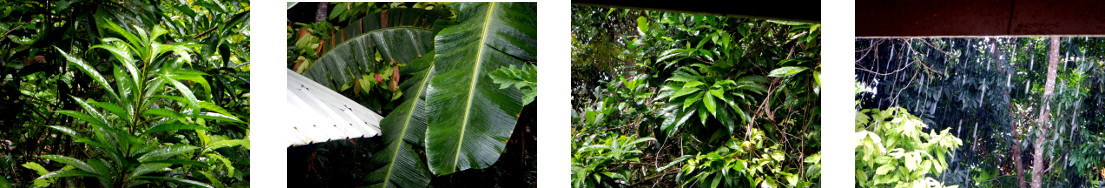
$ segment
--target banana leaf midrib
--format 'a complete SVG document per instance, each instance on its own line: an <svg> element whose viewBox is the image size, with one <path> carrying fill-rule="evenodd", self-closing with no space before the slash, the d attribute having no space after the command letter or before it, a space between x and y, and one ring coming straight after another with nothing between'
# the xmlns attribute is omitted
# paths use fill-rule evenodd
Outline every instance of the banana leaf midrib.
<svg viewBox="0 0 1105 188"><path fill-rule="evenodd" d="M413 100L414 104L410 105L410 110L405 114L402 128L400 133L400 137L397 139L398 145L392 154L391 160L388 165L388 169L383 182L384 187L387 187L387 184L390 179L395 165L394 165L397 160L395 160L398 156L400 150L405 141L404 140L410 124L411 118L414 114L417 107L418 100L423 100L419 97L425 89L431 77L430 75L425 75L422 79L417 86L418 88L412 97L416 98ZM434 65L432 63L425 71L433 71Z"/></svg>
<svg viewBox="0 0 1105 188"><path fill-rule="evenodd" d="M467 126L469 122L469 116L471 112L471 107L476 86L479 80L478 76L479 74L483 56L483 49L487 47L486 42L488 27L490 24L493 13L495 9L495 2L490 2L486 16L483 24L483 30L480 37L480 41L475 45L478 45L475 62L475 66L473 66L473 75L478 77L473 77L468 90L469 92L467 98L463 119L457 144L456 154L454 154L454 160L451 169L455 169L458 163L465 134L467 131Z"/></svg>

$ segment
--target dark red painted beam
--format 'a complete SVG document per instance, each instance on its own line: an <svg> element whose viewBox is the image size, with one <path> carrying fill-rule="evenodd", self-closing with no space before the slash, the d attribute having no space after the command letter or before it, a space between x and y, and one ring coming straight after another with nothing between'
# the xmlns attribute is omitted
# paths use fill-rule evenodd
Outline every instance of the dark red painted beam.
<svg viewBox="0 0 1105 188"><path fill-rule="evenodd" d="M976 1L946 0L910 1L856 0L856 35L860 37L901 36L971 36L994 35L1098 35L1105 34L1105 2L1089 0L1072 0L1062 1L1040 0L982 0Z"/></svg>
<svg viewBox="0 0 1105 188"><path fill-rule="evenodd" d="M577 5L598 6L618 8L643 9L678 12L697 14L705 14L725 16L747 17L761 19L771 19L815 22L820 22L821 18L820 5L819 1L806 0L792 1L752 1L748 2L734 1L637 1L615 0L573 0L572 4Z"/></svg>

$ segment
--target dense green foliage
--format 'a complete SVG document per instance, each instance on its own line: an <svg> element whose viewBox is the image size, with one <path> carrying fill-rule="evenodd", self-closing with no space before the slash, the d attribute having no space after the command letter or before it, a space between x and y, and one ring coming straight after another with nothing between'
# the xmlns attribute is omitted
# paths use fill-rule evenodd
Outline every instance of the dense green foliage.
<svg viewBox="0 0 1105 188"><path fill-rule="evenodd" d="M386 116L381 123L383 142L367 146L377 151L368 163L355 165L354 169L367 168L372 170L363 176L368 185L376 187L424 187L433 183L453 183L455 177L488 174L477 170L489 168L493 171L512 173L531 178L535 176L532 149L524 147L524 143L532 139L534 118L530 109L536 107L536 3L335 3L325 5L341 7L332 10L329 22L320 22L299 28L299 37L289 31L289 48L295 58L289 56L289 68L303 71L304 75L348 96ZM523 178L507 181L468 181L474 185L531 185L536 182ZM495 167L507 156L522 154L521 165L512 157L509 165ZM334 14L357 14L363 10L368 10L362 18L343 23L347 16ZM320 33L322 39L316 39L305 33ZM522 144L513 152L509 142ZM333 23L346 24L343 28L335 29Z"/></svg>
<svg viewBox="0 0 1105 188"><path fill-rule="evenodd" d="M856 177L857 183L866 187L874 187L885 184L891 187L943 187L939 182L933 183L934 179L924 177L929 174L938 175L947 168L946 156L948 152L962 145L962 141L954 136L950 135L948 129L944 129L938 134L932 130L927 134L922 130L928 127L919 118L910 114L903 108L897 107L882 111L875 109L865 109L857 112L856 137Z"/></svg>
<svg viewBox="0 0 1105 188"><path fill-rule="evenodd" d="M1105 161L1099 153L1105 152L1102 142L1105 137L1105 118L1102 114L1105 101L1105 68L1102 64L1105 41L1100 38L1072 37L1059 37L1054 95L1044 99L1051 45L1046 37L1000 38L928 38L860 39L856 41L856 71L858 86L870 88L873 92L856 94L857 109L889 109L896 106L918 117L927 127L925 131L947 131L953 136L962 139L964 145L947 152L947 171L934 171L928 176L943 184L976 187L1009 187L1026 186L1028 179L1034 178L1031 173L1040 172L1042 187L1099 187L1105 184ZM1045 124L1040 122L1042 112L1046 112L1050 118ZM1036 168L1035 155L1040 155L1042 168ZM857 166L862 156L857 153Z"/></svg>
<svg viewBox="0 0 1105 188"><path fill-rule="evenodd" d="M0 135L0 165L7 181L18 187L75 186L129 187L134 186L164 187L169 186L235 187L249 186L249 124L245 121L249 116L249 42L248 28L249 3L241 1L148 3L143 1L108 2L90 1L41 3L33 1L5 1L0 28L6 31L0 45L3 55L0 76L4 104Z"/></svg>
<svg viewBox="0 0 1105 188"><path fill-rule="evenodd" d="M665 185L669 186L794 187L818 186L820 171L820 82L820 24L761 20L664 12L573 6L572 51L573 185L577 187ZM627 156L614 155L625 152Z"/></svg>

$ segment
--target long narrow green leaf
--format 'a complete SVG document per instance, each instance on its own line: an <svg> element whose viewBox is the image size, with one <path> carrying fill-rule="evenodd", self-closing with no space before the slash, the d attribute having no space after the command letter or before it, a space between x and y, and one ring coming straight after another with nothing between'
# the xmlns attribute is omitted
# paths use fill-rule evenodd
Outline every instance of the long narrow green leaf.
<svg viewBox="0 0 1105 188"><path fill-rule="evenodd" d="M196 117L208 119L213 120L225 121L227 122L246 123L235 117L212 112L202 112L198 114L197 113Z"/></svg>
<svg viewBox="0 0 1105 188"><path fill-rule="evenodd" d="M179 130L208 130L207 128L202 126L191 124L187 124L173 121L173 123L165 123L156 125L148 129L141 134L144 135L148 135L153 133L160 132Z"/></svg>
<svg viewBox="0 0 1105 188"><path fill-rule="evenodd" d="M187 120L183 115L178 112L170 110L164 109L157 108L153 109L148 109L141 114L148 116L149 115L155 115L163 117L170 118L183 122L187 122Z"/></svg>
<svg viewBox="0 0 1105 188"><path fill-rule="evenodd" d="M433 75L433 50L428 55L413 62L406 68L416 70L401 85L405 92L404 102L381 121L382 135L387 146L373 156L371 163L382 166L368 175L368 181L375 187L424 187L428 185L430 178L430 173L419 155L413 148L421 148L427 124L426 120L425 99L430 79Z"/></svg>
<svg viewBox="0 0 1105 188"><path fill-rule="evenodd" d="M131 80L139 80L139 74L136 67L134 63L135 59L133 58L133 54L131 54L131 50L127 49L127 46L120 44L116 44L110 45L109 46L111 38L103 40L106 44L95 45L90 48L94 49L98 48L106 50L113 54L127 70L132 77Z"/></svg>
<svg viewBox="0 0 1105 188"><path fill-rule="evenodd" d="M97 172L96 170L81 160L65 156L59 155L44 155L39 157L54 161L73 166L83 171L90 172Z"/></svg>
<svg viewBox="0 0 1105 188"><path fill-rule="evenodd" d="M200 187L213 188L213 186L200 182L192 180L178 178L166 177L144 176L139 176L135 178L138 179L152 179L163 180L181 184L188 185L196 187Z"/></svg>
<svg viewBox="0 0 1105 188"><path fill-rule="evenodd" d="M169 77L176 80L185 80L194 82L200 85L204 90L206 94L211 94L211 87L207 80L201 76L206 75L201 72L191 70L181 69L171 71L171 75Z"/></svg>
<svg viewBox="0 0 1105 188"><path fill-rule="evenodd" d="M195 109L199 107L198 100L190 89L186 86L180 82L176 80L171 78L165 74L160 75L162 79L167 80L186 98L190 107L191 108Z"/></svg>
<svg viewBox="0 0 1105 188"><path fill-rule="evenodd" d="M71 177L77 176L86 177L92 177L99 176L96 174L92 174L94 173L78 170L60 170L52 172L51 172L36 178L36 180L43 179L50 179L54 178Z"/></svg>
<svg viewBox="0 0 1105 188"><path fill-rule="evenodd" d="M119 98L115 91L105 78L93 67L88 64L83 60L77 57L74 57L59 48L53 47L57 50L65 57L70 64L75 65L79 69L90 77L97 83L101 85L113 98Z"/></svg>
<svg viewBox="0 0 1105 188"><path fill-rule="evenodd" d="M781 67L773 70L769 73L769 77L785 77L793 75L799 73L808 69L808 67L807 67L785 66L787 67Z"/></svg>
<svg viewBox="0 0 1105 188"><path fill-rule="evenodd" d="M199 104L201 108L209 110L226 116L233 117L233 115L229 112L220 106L212 102L208 101L200 101Z"/></svg>
<svg viewBox="0 0 1105 188"><path fill-rule="evenodd" d="M248 147L249 142L247 141L249 140L239 139L232 139L230 140L221 140L213 142L212 143L208 145L206 150L215 150L220 148L238 146L244 146Z"/></svg>
<svg viewBox="0 0 1105 188"><path fill-rule="evenodd" d="M86 121L95 126L103 128L109 128L105 122L98 118L96 118L87 114L79 112L67 110L59 110L61 111L56 111L54 112L66 115Z"/></svg>
<svg viewBox="0 0 1105 188"><path fill-rule="evenodd" d="M100 16L105 13L102 11L98 11L96 18L97 24L102 28L106 28L119 34L123 36L127 41L123 43L132 49L134 49L141 46L134 46L131 44L142 44L135 35L127 31L123 28L114 23L107 18L107 16Z"/></svg>
<svg viewBox="0 0 1105 188"><path fill-rule="evenodd" d="M171 164L192 165L201 168L206 168L209 166L205 163L193 160L172 159L168 159L164 160L150 160L143 163L160 163Z"/></svg>
<svg viewBox="0 0 1105 188"><path fill-rule="evenodd" d="M514 88L500 90L487 74L503 66L514 65L536 60L536 3L455 3L459 24L444 29L435 37L435 72L427 98L428 126L426 137L426 151L430 169L436 174L443 175L470 168L485 168L498 159L517 121L521 108L522 93Z"/></svg>
<svg viewBox="0 0 1105 188"><path fill-rule="evenodd" d="M102 113L99 112L99 111L83 100L77 97L73 96L70 97L80 106L84 109L86 113L97 119L102 122L108 122L107 120Z"/></svg>
<svg viewBox="0 0 1105 188"><path fill-rule="evenodd" d="M113 103L91 101L87 103L89 103L104 109L110 112L120 118L125 122L130 122L130 119L131 113L129 109L125 109Z"/></svg>
<svg viewBox="0 0 1105 188"><path fill-rule="evenodd" d="M143 163L134 169L134 170L130 175L131 177L140 176L148 173L162 171L168 171L172 169L168 168L172 164L162 163Z"/></svg>
<svg viewBox="0 0 1105 188"><path fill-rule="evenodd" d="M76 131L67 127L59 126L47 126L49 127L56 130L60 131L75 138L79 138L80 136L80 134Z"/></svg>
<svg viewBox="0 0 1105 188"><path fill-rule="evenodd" d="M199 147L187 145L171 145L169 146L163 146L156 149L139 157L138 161L144 162L148 162L148 161L165 159L165 158L193 151Z"/></svg>
<svg viewBox="0 0 1105 188"><path fill-rule="evenodd" d="M89 138L78 138L72 142L81 143L83 143L88 145L106 150L107 150L118 149L114 147L110 147L101 142L93 140Z"/></svg>

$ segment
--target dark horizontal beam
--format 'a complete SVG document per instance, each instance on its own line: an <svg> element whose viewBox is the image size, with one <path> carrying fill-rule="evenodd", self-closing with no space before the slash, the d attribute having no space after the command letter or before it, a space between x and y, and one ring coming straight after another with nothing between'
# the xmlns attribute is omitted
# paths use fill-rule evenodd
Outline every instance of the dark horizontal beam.
<svg viewBox="0 0 1105 188"><path fill-rule="evenodd" d="M769 19L799 21L814 22L820 22L821 18L820 1L763 1L747 2L725 1L702 1L698 2L676 1L614 1L592 0L573 0L571 4L578 5L599 6L617 8L642 9L699 14L706 14L724 16L744 17L762 19Z"/></svg>
<svg viewBox="0 0 1105 188"><path fill-rule="evenodd" d="M857 0L856 5L856 36L863 37L903 36L974 36L1007 35L1021 36L1026 35L1100 35L1105 33L1105 1L1085 0L1067 0L1063 1L1041 0L983 0L973 1L951 0L903 1L870 0Z"/></svg>

